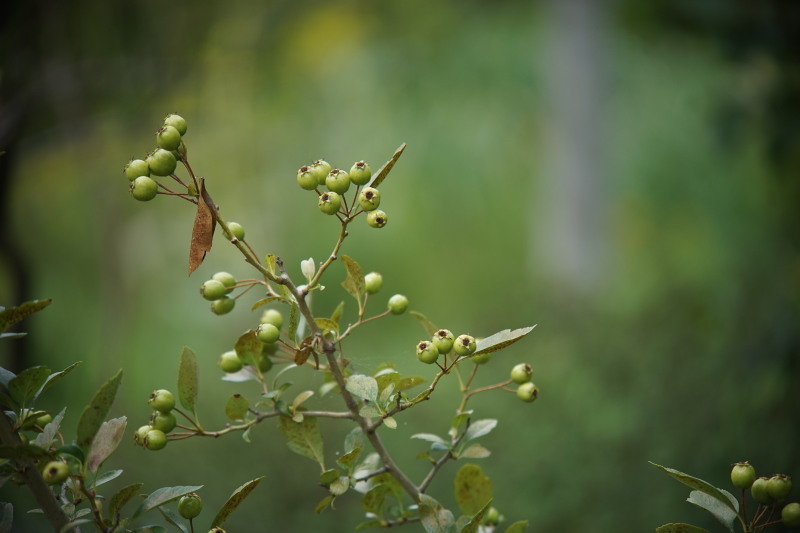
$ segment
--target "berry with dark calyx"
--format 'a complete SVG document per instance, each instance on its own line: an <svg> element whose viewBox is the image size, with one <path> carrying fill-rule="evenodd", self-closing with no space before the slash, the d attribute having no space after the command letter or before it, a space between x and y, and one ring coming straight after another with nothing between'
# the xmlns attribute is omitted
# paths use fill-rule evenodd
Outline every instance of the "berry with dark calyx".
<svg viewBox="0 0 800 533"><path fill-rule="evenodd" d="M164 125L173 127L179 132L181 136L185 135L187 130L187 124L185 119L181 116L173 113L166 116L164 120Z"/></svg>
<svg viewBox="0 0 800 533"><path fill-rule="evenodd" d="M532 376L532 368L529 364L525 363L519 363L513 367L510 373L510 379L515 383L522 384L530 381Z"/></svg>
<svg viewBox="0 0 800 533"><path fill-rule="evenodd" d="M440 353L445 354L449 353L453 347L455 341L455 337L451 331L446 329L440 329L434 333L432 341Z"/></svg>
<svg viewBox="0 0 800 533"><path fill-rule="evenodd" d="M228 292L226 287L223 282L215 279L210 279L203 283L200 288L200 292L203 298L210 301L218 300L224 296Z"/></svg>
<svg viewBox="0 0 800 533"><path fill-rule="evenodd" d="M260 323L268 323L273 325L279 329L281 328L284 320L283 316L281 312L275 309L266 309L262 314L260 318Z"/></svg>
<svg viewBox="0 0 800 533"><path fill-rule="evenodd" d="M236 278L232 274L225 272L218 272L213 275L211 279L219 281L227 288L226 293L232 292L233 288L236 284Z"/></svg>
<svg viewBox="0 0 800 533"><path fill-rule="evenodd" d="M134 442L139 445L144 446L144 440L147 434L150 430L155 429L149 425L143 425L138 428L134 434Z"/></svg>
<svg viewBox="0 0 800 533"><path fill-rule="evenodd" d="M219 315L224 315L232 311L235 306L236 300L228 296L224 296L221 298L216 300L211 303L211 309L214 314Z"/></svg>
<svg viewBox="0 0 800 533"><path fill-rule="evenodd" d="M149 450L156 451L164 448L167 443L167 439L166 435L163 431L156 429L152 429L148 431L144 439L144 446Z"/></svg>
<svg viewBox="0 0 800 533"><path fill-rule="evenodd" d="M766 505L772 503L773 500L767 490L768 483L769 479L763 476L756 478L750 488L752 497L759 503Z"/></svg>
<svg viewBox="0 0 800 533"><path fill-rule="evenodd" d="M259 325L257 329L257 336L259 340L265 343L275 343L279 339L280 335L280 330L272 324L266 323Z"/></svg>
<svg viewBox="0 0 800 533"><path fill-rule="evenodd" d="M243 363L234 350L231 350L223 353L219 358L218 365L223 372L230 373L234 373L240 371L243 367Z"/></svg>
<svg viewBox="0 0 800 533"><path fill-rule="evenodd" d="M228 228L232 236L239 240L244 240L245 234L244 229L242 225L236 222L228 222Z"/></svg>
<svg viewBox="0 0 800 533"><path fill-rule="evenodd" d="M388 221L388 217L385 212L379 209L375 209L367 214L367 222L370 227L377 228L382 228L386 225Z"/></svg>
<svg viewBox="0 0 800 533"><path fill-rule="evenodd" d="M326 192L320 195L318 205L320 210L324 213L329 215L333 215L337 213L341 206L341 197L336 192L330 191L332 192Z"/></svg>
<svg viewBox="0 0 800 533"><path fill-rule="evenodd" d="M366 187L360 191L358 199L360 207L366 211L373 211L379 207L381 198L379 190L371 187Z"/></svg>
<svg viewBox="0 0 800 533"><path fill-rule="evenodd" d="M340 194L346 193L350 186L350 178L347 172L337 169L333 169L326 178L325 183L326 187L331 191Z"/></svg>
<svg viewBox="0 0 800 533"><path fill-rule="evenodd" d="M736 488L746 489L751 487L756 478L755 468L746 461L743 462L738 462L733 465L730 475L731 481Z"/></svg>
<svg viewBox="0 0 800 533"><path fill-rule="evenodd" d="M148 402L152 408L163 413L169 413L175 406L175 399L173 394L169 390L163 389L153 390L149 398Z"/></svg>
<svg viewBox="0 0 800 533"><path fill-rule="evenodd" d="M453 348L456 354L460 356L464 356L469 355L475 352L476 348L476 341L474 337L470 335L459 335L455 340Z"/></svg>
<svg viewBox="0 0 800 533"><path fill-rule="evenodd" d="M369 182L372 175L369 165L363 161L356 162L351 168L349 174L351 181L357 185L363 185Z"/></svg>
<svg viewBox="0 0 800 533"><path fill-rule="evenodd" d="M157 176L167 176L173 173L177 166L177 161L175 157L170 151L160 148L155 150L148 155L146 160L150 169L151 173Z"/></svg>
<svg viewBox="0 0 800 533"><path fill-rule="evenodd" d="M439 354L437 347L430 341L425 340L419 342L417 345L416 355L418 360L426 364L432 364L437 361Z"/></svg>
<svg viewBox="0 0 800 533"><path fill-rule="evenodd" d="M539 392L538 388L534 383L530 382L526 382L519 385L516 392L517 397L522 400L526 402L532 402L536 400L538 396Z"/></svg>
<svg viewBox="0 0 800 533"><path fill-rule="evenodd" d="M371 272L366 274L364 279L365 287L365 291L369 294L375 294L381 289L382 285L383 279L381 274L377 272Z"/></svg>
<svg viewBox="0 0 800 533"><path fill-rule="evenodd" d="M196 493L193 492L180 498L178 505L178 513L185 519L190 520L198 516L202 510L203 506L203 503L201 499Z"/></svg>
<svg viewBox="0 0 800 533"><path fill-rule="evenodd" d="M791 478L784 474L776 474L770 478L767 484L767 492L772 500L779 503L785 500L791 490L792 486Z"/></svg>
<svg viewBox="0 0 800 533"><path fill-rule="evenodd" d="M304 165L298 170L297 175L297 181L301 188L308 190L313 190L319 185L318 180L316 174L312 171L311 167Z"/></svg>
<svg viewBox="0 0 800 533"><path fill-rule="evenodd" d="M392 314L398 315L404 313L407 309L409 304L409 300L406 296L399 294L394 294L388 301L387 305Z"/></svg>
<svg viewBox="0 0 800 533"><path fill-rule="evenodd" d="M45 482L50 485L59 484L65 481L69 475L69 468L67 464L61 461L51 461L46 464L44 469L42 472L42 476Z"/></svg>
<svg viewBox="0 0 800 533"><path fill-rule="evenodd" d="M172 151L177 150L181 143L181 135L175 127L168 125L164 125L157 133L157 143L159 147L165 150Z"/></svg>
<svg viewBox="0 0 800 533"><path fill-rule="evenodd" d="M332 169L331 165L327 162L323 160L318 160L310 165L310 169L311 173L315 176L318 185L325 185L327 176L328 176Z"/></svg>
<svg viewBox="0 0 800 533"><path fill-rule="evenodd" d="M132 181L130 185L130 193L136 200L143 201L149 201L156 197L158 193L158 182L147 176L139 176Z"/></svg>
<svg viewBox="0 0 800 533"><path fill-rule="evenodd" d="M785 504L781 512L781 518L785 526L792 528L796 528L800 527L800 503L796 502Z"/></svg>
<svg viewBox="0 0 800 533"><path fill-rule="evenodd" d="M139 176L150 176L150 170L148 165L146 161L139 159L133 159L126 164L124 168L124 172L127 178L131 181L135 180Z"/></svg>
<svg viewBox="0 0 800 533"><path fill-rule="evenodd" d="M150 425L153 429L157 429L165 433L168 433L176 427L177 423L176 417L172 412L166 413L162 413L156 410L151 418Z"/></svg>

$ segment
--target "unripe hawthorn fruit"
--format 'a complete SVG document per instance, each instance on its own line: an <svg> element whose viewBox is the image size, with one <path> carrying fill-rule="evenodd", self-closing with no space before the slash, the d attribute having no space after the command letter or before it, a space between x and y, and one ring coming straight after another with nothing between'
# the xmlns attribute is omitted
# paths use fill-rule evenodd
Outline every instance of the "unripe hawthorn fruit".
<svg viewBox="0 0 800 533"><path fill-rule="evenodd" d="M375 209L367 214L367 222L370 227L377 228L382 228L386 225L388 221L388 217L385 212L379 209Z"/></svg>
<svg viewBox="0 0 800 533"><path fill-rule="evenodd" d="M257 328L257 336L259 340L265 343L275 343L279 339L280 335L280 330L272 324L266 323L260 324Z"/></svg>
<svg viewBox="0 0 800 533"><path fill-rule="evenodd" d="M211 309L214 314L219 315L224 315L232 311L235 306L236 300L228 296L224 296L221 298L216 300L211 303Z"/></svg>
<svg viewBox="0 0 800 533"><path fill-rule="evenodd" d="M313 190L319 185L318 180L316 175L309 166L303 165L298 169L297 176L297 182L299 186L303 189L308 190Z"/></svg>
<svg viewBox="0 0 800 533"><path fill-rule="evenodd" d="M169 413L175 406L175 399L173 394L169 390L163 389L159 389L153 391L149 397L148 402L152 408L163 413Z"/></svg>
<svg viewBox="0 0 800 533"><path fill-rule="evenodd" d="M203 283L200 288L200 292L203 298L210 301L218 300L224 296L228 292L226 287L223 282L215 279L210 279Z"/></svg>
<svg viewBox="0 0 800 533"><path fill-rule="evenodd" d="M331 191L339 194L343 194L349 189L351 180L347 172L337 169L333 169L328 175L325 180L326 187Z"/></svg>
<svg viewBox="0 0 800 533"><path fill-rule="evenodd" d="M349 174L351 181L357 185L363 185L369 182L372 175L369 165L363 161L356 162L351 168Z"/></svg>
<svg viewBox="0 0 800 533"><path fill-rule="evenodd" d="M131 182L140 176L150 176L150 170L146 161L139 159L133 159L127 163L124 168L124 174Z"/></svg>
<svg viewBox="0 0 800 533"><path fill-rule="evenodd" d="M440 353L445 354L449 353L453 347L455 341L455 337L451 331L446 329L440 329L434 333L432 341Z"/></svg>
<svg viewBox="0 0 800 533"><path fill-rule="evenodd" d="M457 337L454 343L453 349L457 355L462 356L470 355L475 352L476 348L476 341L473 336L464 334Z"/></svg>
<svg viewBox="0 0 800 533"><path fill-rule="evenodd" d="M322 159L316 161L310 165L310 169L311 173L315 176L318 185L325 185L326 179L330 172L332 168L330 164Z"/></svg>
<svg viewBox="0 0 800 533"><path fill-rule="evenodd" d="M181 135L177 129L169 125L164 125L157 133L157 145L164 150L173 151L178 149L181 143Z"/></svg>
<svg viewBox="0 0 800 533"><path fill-rule="evenodd" d="M394 294L388 301L387 305L392 314L396 314L398 315L403 313L407 310L409 303L408 298L404 295L398 294Z"/></svg>
<svg viewBox="0 0 800 533"><path fill-rule="evenodd" d="M525 383L530 381L532 376L532 368L529 364L525 363L519 363L513 367L510 373L510 379L514 382L520 384Z"/></svg>
<svg viewBox="0 0 800 533"><path fill-rule="evenodd" d="M244 240L245 235L245 231L242 225L236 222L228 222L228 228L232 236L239 240Z"/></svg>
<svg viewBox="0 0 800 533"><path fill-rule="evenodd" d="M59 484L65 481L69 474L69 468L67 464L61 461L51 461L46 464L42 472L42 476L45 482L50 485Z"/></svg>
<svg viewBox="0 0 800 533"><path fill-rule="evenodd" d="M195 493L190 493L180 498L178 505L178 513L185 519L190 520L198 516L202 510L203 503L200 497Z"/></svg>
<svg viewBox="0 0 800 533"><path fill-rule="evenodd" d="M756 478L755 468L746 461L742 462L738 462L733 465L730 475L731 481L735 487L743 489L750 488Z"/></svg>
<svg viewBox="0 0 800 533"><path fill-rule="evenodd" d="M360 191L358 199L360 207L366 211L373 211L379 207L381 198L379 190L371 187L366 187Z"/></svg>
<svg viewBox="0 0 800 533"><path fill-rule="evenodd" d="M237 372L243 368L243 363L234 350L222 353L218 360L218 365L223 372L229 373L233 373Z"/></svg>
<svg viewBox="0 0 800 533"><path fill-rule="evenodd" d="M517 397L522 400L526 402L532 402L536 400L538 396L539 392L538 388L534 383L530 382L526 382L519 385L516 392Z"/></svg>
<svg viewBox="0 0 800 533"><path fill-rule="evenodd" d="M753 499L762 504L766 505L772 503L773 500L767 491L767 487L769 479L763 476L756 478L750 488Z"/></svg>
<svg viewBox="0 0 800 533"><path fill-rule="evenodd" d="M158 185L156 181L147 176L139 176L132 181L130 185L130 192L134 199L141 201L149 201L155 198L158 193Z"/></svg>
<svg viewBox="0 0 800 533"><path fill-rule="evenodd" d="M483 519L483 523L489 525L497 525L500 520L500 514L497 508L491 506L484 515Z"/></svg>
<svg viewBox="0 0 800 533"><path fill-rule="evenodd" d="M792 502L784 506L781 512L781 518L785 526L792 528L800 527L800 503L796 502Z"/></svg>
<svg viewBox="0 0 800 533"><path fill-rule="evenodd" d="M162 431L157 429L152 429L148 431L144 439L144 444L147 449L154 451L162 449L166 446L167 442L166 434Z"/></svg>
<svg viewBox="0 0 800 533"><path fill-rule="evenodd" d="M439 354L437 347L430 341L425 340L418 342L416 349L417 360L426 364L432 364L437 361Z"/></svg>
<svg viewBox="0 0 800 533"><path fill-rule="evenodd" d="M266 309L262 314L260 318L260 323L268 323L273 325L279 329L282 327L284 319L282 313L275 309Z"/></svg>
<svg viewBox="0 0 800 533"><path fill-rule="evenodd" d="M319 196L318 208L325 214L332 215L336 214L339 210L341 206L341 197L335 191L326 192Z"/></svg>
<svg viewBox="0 0 800 533"><path fill-rule="evenodd" d="M134 436L134 442L138 445L144 446L144 440L148 432L154 428L150 424L141 426L135 431Z"/></svg>
<svg viewBox="0 0 800 533"><path fill-rule="evenodd" d="M169 151L159 147L147 156L146 161L150 169L151 173L157 176L167 176L173 173L177 166L177 161L174 155Z"/></svg>
<svg viewBox="0 0 800 533"><path fill-rule="evenodd" d="M213 275L211 279L219 281L227 288L226 293L232 292L233 288L236 284L236 278L232 274L225 272L218 272Z"/></svg>
<svg viewBox="0 0 800 533"><path fill-rule="evenodd" d="M767 484L767 491L771 499L779 503L785 500L791 490L792 486L791 478L784 474L776 474L770 478Z"/></svg>
<svg viewBox="0 0 800 533"><path fill-rule="evenodd" d="M377 272L371 272L366 274L364 279L365 287L365 291L369 294L375 294L381 289L383 280L381 274Z"/></svg>
<svg viewBox="0 0 800 533"><path fill-rule="evenodd" d="M187 130L187 124L185 119L181 116L173 113L166 116L164 120L164 125L172 126L179 132L181 136L185 135Z"/></svg>
<svg viewBox="0 0 800 533"><path fill-rule="evenodd" d="M162 413L156 410L151 417L150 424L153 429L157 429L165 433L168 433L176 427L177 423L176 417L172 412L166 413Z"/></svg>

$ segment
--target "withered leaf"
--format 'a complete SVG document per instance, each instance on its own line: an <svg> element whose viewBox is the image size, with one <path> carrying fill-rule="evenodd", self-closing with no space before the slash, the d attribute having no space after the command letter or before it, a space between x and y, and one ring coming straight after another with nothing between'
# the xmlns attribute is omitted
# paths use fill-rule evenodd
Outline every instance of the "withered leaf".
<svg viewBox="0 0 800 533"><path fill-rule="evenodd" d="M192 233L189 256L189 276L201 265L206 255L211 249L216 222L212 212L216 207L205 187L203 178L199 178L200 192L198 198L196 214Z"/></svg>

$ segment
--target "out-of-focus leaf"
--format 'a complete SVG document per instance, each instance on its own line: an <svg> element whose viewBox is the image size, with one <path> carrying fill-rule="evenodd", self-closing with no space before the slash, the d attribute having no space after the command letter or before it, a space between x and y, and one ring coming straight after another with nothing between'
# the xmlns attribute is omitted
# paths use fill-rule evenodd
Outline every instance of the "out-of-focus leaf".
<svg viewBox="0 0 800 533"><path fill-rule="evenodd" d="M132 533L165 533L168 531L165 527L158 525L146 525L148 526L143 526L135 529L130 532ZM91 520L87 520L87 522L91 522Z"/></svg>
<svg viewBox="0 0 800 533"><path fill-rule="evenodd" d="M109 501L109 514L112 518L115 517L122 507L136 495L143 485L143 483L135 483L121 489L113 495Z"/></svg>
<svg viewBox="0 0 800 533"><path fill-rule="evenodd" d="M257 365L258 361L258 357L262 354L263 344L257 337L256 331L252 329L247 331L238 338L235 344L234 349L238 357L246 364L253 365Z"/></svg>
<svg viewBox="0 0 800 533"><path fill-rule="evenodd" d="M331 319L322 317L315 318L315 322L319 328L323 330L327 330L338 334L339 328L339 324Z"/></svg>
<svg viewBox="0 0 800 533"><path fill-rule="evenodd" d="M329 485L339 478L340 474L339 470L335 469L331 469L323 472L320 476L319 483L324 486Z"/></svg>
<svg viewBox="0 0 800 533"><path fill-rule="evenodd" d="M432 337L438 328L423 314L413 310L409 313L416 318L429 337Z"/></svg>
<svg viewBox="0 0 800 533"><path fill-rule="evenodd" d="M8 388L9 382L17 376L14 373L0 366L0 383L3 387Z"/></svg>
<svg viewBox="0 0 800 533"><path fill-rule="evenodd" d="M178 529L183 533L189 533L188 527L184 524L182 519L171 509L167 507L161 507L157 508L166 521Z"/></svg>
<svg viewBox="0 0 800 533"><path fill-rule="evenodd" d="M237 393L232 395L228 400L225 407L225 413L228 418L236 421L243 420L250 406L248 400L244 397Z"/></svg>
<svg viewBox="0 0 800 533"><path fill-rule="evenodd" d="M445 508L437 501L431 497L425 494L421 494L419 505L419 512L422 525L427 533L456 533L455 519L452 512Z"/></svg>
<svg viewBox="0 0 800 533"><path fill-rule="evenodd" d="M347 476L341 476L332 483L331 482L329 489L332 495L339 496L347 492L350 486L349 477Z"/></svg>
<svg viewBox="0 0 800 533"><path fill-rule="evenodd" d="M47 449L55 439L58 432L65 413L66 408L63 408L61 412L54 417L52 421L45 425L42 432L37 435L31 444Z"/></svg>
<svg viewBox="0 0 800 533"><path fill-rule="evenodd" d="M342 315L344 306L344 301L341 301L337 306L334 311L331 315L330 320L337 324L337 332L339 329Z"/></svg>
<svg viewBox="0 0 800 533"><path fill-rule="evenodd" d="M463 527L459 528L459 533L477 533L478 530L484 515L490 507L491 503L490 499L478 512L478 513L470 517L465 517L467 518L466 522Z"/></svg>
<svg viewBox="0 0 800 533"><path fill-rule="evenodd" d="M382 514L381 511L385 503L385 499L391 492L390 488L386 485L381 484L373 487L365 493L361 500L361 506L364 511L378 515Z"/></svg>
<svg viewBox="0 0 800 533"><path fill-rule="evenodd" d="M93 440L87 458L87 466L91 472L96 473L101 464L114 452L123 438L126 425L126 417L121 417L106 421L102 423Z"/></svg>
<svg viewBox="0 0 800 533"><path fill-rule="evenodd" d="M398 383L396 389L398 391L404 391L410 389L428 381L424 378L419 376L409 376L401 379Z"/></svg>
<svg viewBox="0 0 800 533"><path fill-rule="evenodd" d="M187 494L200 490L204 486L185 486L163 487L155 490L147 496L137 509L133 516L134 518L161 505L177 499Z"/></svg>
<svg viewBox="0 0 800 533"><path fill-rule="evenodd" d="M50 456L49 452L39 447L32 444L21 444L14 446L0 446L0 459L7 459L19 461L26 460L32 460L34 461L46 458Z"/></svg>
<svg viewBox="0 0 800 533"><path fill-rule="evenodd" d="M360 456L363 448L357 447L344 454L337 458L336 462L343 468L344 468L350 472Z"/></svg>
<svg viewBox="0 0 800 533"><path fill-rule="evenodd" d="M695 490L691 492L687 501L692 504L711 513L719 522L727 528L730 533L735 533L734 525L737 515L731 508L715 498L699 490Z"/></svg>
<svg viewBox="0 0 800 533"><path fill-rule="evenodd" d="M365 445L365 438L363 432L361 428L357 426L351 430L345 438L344 444L344 448L347 453L357 448L359 449L363 449Z"/></svg>
<svg viewBox="0 0 800 533"><path fill-rule="evenodd" d="M43 309L52 303L52 299L47 299L43 300L36 300L25 302L17 306L5 308L0 311L0 332L5 332L8 328L24 319L28 316Z"/></svg>
<svg viewBox="0 0 800 533"><path fill-rule="evenodd" d="M424 440L430 442L434 445L434 449L443 450L449 449L449 444L442 438L437 435L428 433L419 433L411 436L410 438Z"/></svg>
<svg viewBox="0 0 800 533"><path fill-rule="evenodd" d="M497 425L498 421L495 419L482 419L470 424L464 437L463 442L467 442L486 435L492 431Z"/></svg>
<svg viewBox="0 0 800 533"><path fill-rule="evenodd" d="M347 255L342 255L341 258L346 270L346 278L341 284L344 289L358 301L360 306L360 300L364 293L365 289L365 285L363 272L359 264Z"/></svg>
<svg viewBox="0 0 800 533"><path fill-rule="evenodd" d="M232 512L236 510L246 498L256 487L264 477L263 476L247 482L235 490L218 512L211 524L211 527L219 527L225 522Z"/></svg>
<svg viewBox="0 0 800 533"><path fill-rule="evenodd" d="M100 427L105 419L115 398L122 376L122 370L119 370L113 377L104 384L101 387L95 394L88 406L86 406L81 414L77 427L77 445L86 450L91 444Z"/></svg>
<svg viewBox="0 0 800 533"><path fill-rule="evenodd" d="M299 308L296 303L292 301L290 305L289 319L288 330L287 332L289 340L297 346L297 336L298 328L300 320L300 313Z"/></svg>
<svg viewBox="0 0 800 533"><path fill-rule="evenodd" d="M406 148L407 144L403 142L396 150L392 156L372 177L368 185L370 187L378 188L380 184L384 181L395 164Z"/></svg>
<svg viewBox="0 0 800 533"><path fill-rule="evenodd" d="M112 470L104 473L98 477L96 479L94 483L94 487L100 486L117 478L123 473L123 469L115 469L117 470Z"/></svg>
<svg viewBox="0 0 800 533"><path fill-rule="evenodd" d="M522 520L513 523L509 525L506 529L504 533L523 533L525 529L527 529L529 522L526 520Z"/></svg>
<svg viewBox="0 0 800 533"><path fill-rule="evenodd" d="M467 458L476 459L485 458L491 455L491 452L486 448L478 444L473 444L465 449L459 453L457 458L462 459Z"/></svg>
<svg viewBox="0 0 800 533"><path fill-rule="evenodd" d="M12 399L20 405L26 405L43 385L51 374L51 370L44 366L34 366L23 370L9 382L8 389Z"/></svg>
<svg viewBox="0 0 800 533"><path fill-rule="evenodd" d="M298 407L312 396L314 395L314 391L306 390L297 395L293 401L291 406L291 410L293 411L297 410Z"/></svg>
<svg viewBox="0 0 800 533"><path fill-rule="evenodd" d="M456 475L454 483L454 492L456 501L463 513L472 516L479 512L492 498L493 491L491 481L483 472L480 466L473 464L465 464L459 470Z"/></svg>
<svg viewBox="0 0 800 533"><path fill-rule="evenodd" d="M251 310L254 310L270 302L275 301L280 301L288 304L289 300L281 296L270 296L259 300L252 305Z"/></svg>
<svg viewBox="0 0 800 533"><path fill-rule="evenodd" d="M73 363L61 371L55 372L50 375L40 389L36 393L33 399L34 401L42 394L50 388L61 379L68 374L82 362L80 361Z"/></svg>
<svg viewBox="0 0 800 533"><path fill-rule="evenodd" d="M216 208L205 187L204 178L198 178L200 193L197 198L197 208L191 238L189 256L189 267L188 272L190 276L202 263L206 255L211 250L216 222L212 213Z"/></svg>
<svg viewBox="0 0 800 533"><path fill-rule="evenodd" d="M707 530L690 524L684 523L671 523L660 526L656 528L656 533L711 533Z"/></svg>
<svg viewBox="0 0 800 533"><path fill-rule="evenodd" d="M535 326L526 327L513 330L507 329L494 334L490 336L477 341L476 351L472 355L476 355L494 352L504 348L518 341L532 331L536 327Z"/></svg>
<svg viewBox="0 0 800 533"><path fill-rule="evenodd" d="M706 494L721 502L736 513L739 511L739 505L735 498L732 498L728 492L727 496L724 492L703 480L668 467L666 467L650 462L650 464L661 470L677 480L693 489L697 490Z"/></svg>
<svg viewBox="0 0 800 533"><path fill-rule="evenodd" d="M56 450L57 453L61 455L69 455L73 457L82 463L85 463L86 456L83 450L73 441L72 443L63 445Z"/></svg>
<svg viewBox="0 0 800 533"><path fill-rule="evenodd" d="M297 454L302 455L317 462L323 471L325 471L323 449L323 439L316 417L304 417L303 421L298 423L293 421L290 417L284 416L279 416L279 428L286 438L288 447Z"/></svg>
<svg viewBox="0 0 800 533"><path fill-rule="evenodd" d="M395 429L397 428L397 424L396 420L392 417L388 416L383 419L383 423L387 428L391 429Z"/></svg>
<svg viewBox="0 0 800 533"><path fill-rule="evenodd" d="M331 505L335 498L333 495L328 495L315 506L315 513L320 514Z"/></svg>
<svg viewBox="0 0 800 533"><path fill-rule="evenodd" d="M375 378L360 374L354 374L347 378L346 385L346 389L352 394L364 400L367 400L373 403L377 401L378 395L378 384Z"/></svg>
<svg viewBox="0 0 800 533"><path fill-rule="evenodd" d="M78 518L80 519L71 520L61 528L60 533L70 533L74 531L76 527L85 524L92 523L94 520L83 518ZM161 527L159 526L152 526L155 527ZM139 529L134 531L140 531Z"/></svg>
<svg viewBox="0 0 800 533"><path fill-rule="evenodd" d="M0 333L0 340L5 339L15 339L24 337L28 334L25 332L18 332L14 333Z"/></svg>
<svg viewBox="0 0 800 533"><path fill-rule="evenodd" d="M194 351L188 347L184 346L181 353L178 377L178 395L181 405L195 415L195 408L199 385L197 359Z"/></svg>

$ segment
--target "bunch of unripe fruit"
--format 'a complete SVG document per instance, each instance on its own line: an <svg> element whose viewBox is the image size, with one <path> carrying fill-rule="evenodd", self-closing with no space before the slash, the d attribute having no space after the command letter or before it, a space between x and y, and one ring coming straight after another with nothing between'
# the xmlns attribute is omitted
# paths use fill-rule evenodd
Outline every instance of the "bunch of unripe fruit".
<svg viewBox="0 0 800 533"><path fill-rule="evenodd" d="M359 161L353 164L349 172L336 168L332 168L330 164L323 160L318 160L308 165L304 165L299 168L297 174L297 183L303 189L316 191L319 196L318 201L318 207L324 214L333 215L338 213L348 215L347 205L343 200L342 195L347 192L352 184L358 186L351 210L357 201L362 210L367 212L367 222L370 227L381 228L385 226L388 220L386 213L378 208L381 201L380 191L373 187L360 187L369 184L372 174L369 165L363 161ZM322 191L323 186L327 189Z"/></svg>
<svg viewBox="0 0 800 533"><path fill-rule="evenodd" d="M751 495L756 502L765 506L776 506L784 503L787 499L792 487L792 482L790 476L783 474L776 474L770 477L757 477L754 467L746 461L734 464L730 475L733 485L743 490L750 489ZM800 527L800 503L792 502L784 505L781 512L781 517L785 526L795 528Z"/></svg>
<svg viewBox="0 0 800 533"><path fill-rule="evenodd" d="M175 428L177 424L176 418L173 412L175 405L175 399L173 394L169 390L163 389L153 390L148 399L148 403L153 409L149 423L140 427L134 434L134 441L138 444L150 450L159 450L164 448L167 443L167 434Z"/></svg>
<svg viewBox="0 0 800 533"><path fill-rule="evenodd" d="M159 184L153 177L160 176L171 176L175 171L178 161L185 157L185 148L182 139L188 129L184 118L176 114L171 114L164 118L164 124L156 133L156 139L157 147L147 154L144 159L132 159L124 168L124 173L130 182L130 193L136 200L145 201L152 200L159 192ZM190 194L197 194L197 191L186 191Z"/></svg>

